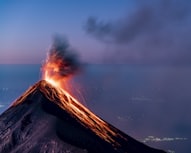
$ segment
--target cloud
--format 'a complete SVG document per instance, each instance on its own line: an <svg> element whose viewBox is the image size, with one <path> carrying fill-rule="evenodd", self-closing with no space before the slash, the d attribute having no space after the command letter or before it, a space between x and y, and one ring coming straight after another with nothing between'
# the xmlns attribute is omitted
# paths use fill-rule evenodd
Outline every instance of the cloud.
<svg viewBox="0 0 191 153"><path fill-rule="evenodd" d="M182 141L189 140L187 138L183 138L177 137L174 138L170 137L166 137L162 138L151 136L146 137L143 141L145 143L150 142L148 141L152 142L156 142L169 141Z"/></svg>
<svg viewBox="0 0 191 153"><path fill-rule="evenodd" d="M133 11L129 12L125 15L119 19L114 21L102 21L94 17L89 17L86 22L85 29L87 33L97 39L106 44L107 48L106 56L108 61L117 62L142 63L156 63L163 64L161 63L172 64L190 64L191 60L191 45L190 41L191 37L191 2L187 0L182 1L178 0L161 0L153 1L149 0L143 1L137 0L135 4Z"/></svg>

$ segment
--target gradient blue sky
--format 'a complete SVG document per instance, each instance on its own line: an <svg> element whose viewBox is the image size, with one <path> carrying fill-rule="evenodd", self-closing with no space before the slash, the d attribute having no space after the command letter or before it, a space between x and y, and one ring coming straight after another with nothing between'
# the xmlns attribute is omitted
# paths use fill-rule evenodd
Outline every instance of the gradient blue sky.
<svg viewBox="0 0 191 153"><path fill-rule="evenodd" d="M117 19L125 13L126 13L128 9L133 9L133 3L129 1L125 0L119 0L121 1L113 0L95 0L97 1L84 0L80 1L76 0L55 0L57 1L49 0L0 0L0 64L4 64L23 63L41 63L45 57L48 49L51 44L51 40L53 35L57 33L66 35L68 39L70 44L80 55L81 59L85 62L99 61L100 56L102 56L102 52L104 48L104 44L95 39L94 39L87 34L84 29L84 26L89 16L95 16L104 20L108 21Z"/></svg>

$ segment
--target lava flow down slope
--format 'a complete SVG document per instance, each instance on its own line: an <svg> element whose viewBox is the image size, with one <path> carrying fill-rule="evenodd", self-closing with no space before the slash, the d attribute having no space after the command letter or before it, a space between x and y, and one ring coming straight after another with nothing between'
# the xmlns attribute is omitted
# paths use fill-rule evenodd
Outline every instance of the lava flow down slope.
<svg viewBox="0 0 191 153"><path fill-rule="evenodd" d="M60 153L87 153L85 152L95 153L164 153L164 151L149 147L144 144L137 141L98 117L77 101L65 91L57 89L48 82L43 79L31 87L18 99L13 103L11 107L0 116L0 152L5 153L15 152L22 153L20 152L31 153L47 153L51 152Z"/></svg>
<svg viewBox="0 0 191 153"><path fill-rule="evenodd" d="M134 139L100 118L97 116L84 106L66 90L66 86L70 80L71 76L79 70L79 64L74 54L70 54L70 49L65 40L56 38L45 62L42 67L42 80L33 85L2 114L0 116L0 153L165 153L164 151L152 148Z"/></svg>

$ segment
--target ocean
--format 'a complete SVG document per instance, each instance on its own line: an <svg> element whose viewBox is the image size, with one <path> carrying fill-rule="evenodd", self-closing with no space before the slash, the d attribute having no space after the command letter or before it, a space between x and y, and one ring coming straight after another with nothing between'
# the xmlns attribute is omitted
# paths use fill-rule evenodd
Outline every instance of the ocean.
<svg viewBox="0 0 191 153"><path fill-rule="evenodd" d="M189 153L191 150L191 110L191 66L159 66L121 65L103 65L99 64L91 65L83 65L81 72L75 75L71 83L73 94L87 107L100 117L118 128L129 135L151 146L167 150L172 153ZM11 104L14 101L32 85L41 79L40 65L0 65L0 114L8 108Z"/></svg>

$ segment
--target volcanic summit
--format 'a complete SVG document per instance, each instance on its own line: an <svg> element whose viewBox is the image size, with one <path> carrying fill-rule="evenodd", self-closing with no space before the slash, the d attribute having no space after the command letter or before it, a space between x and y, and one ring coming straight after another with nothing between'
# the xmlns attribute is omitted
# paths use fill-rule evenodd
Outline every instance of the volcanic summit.
<svg viewBox="0 0 191 153"><path fill-rule="evenodd" d="M144 144L137 141L98 117L81 104L76 102L67 92L65 94L57 89L48 82L44 80L38 82L27 90L26 92L11 105L9 109L4 112L0 117L0 152L3 153L48 153L52 152L59 153L109 153L164 153L164 151L149 147Z"/></svg>
<svg viewBox="0 0 191 153"><path fill-rule="evenodd" d="M45 62L42 67L42 75L43 80L38 82L31 87L6 110L0 117L0 153L164 153L164 151L152 148L144 144L139 142L108 123L97 116L84 106L67 91L65 90L69 79L79 68L79 63L74 54L71 54L69 46L64 39L56 38Z"/></svg>

